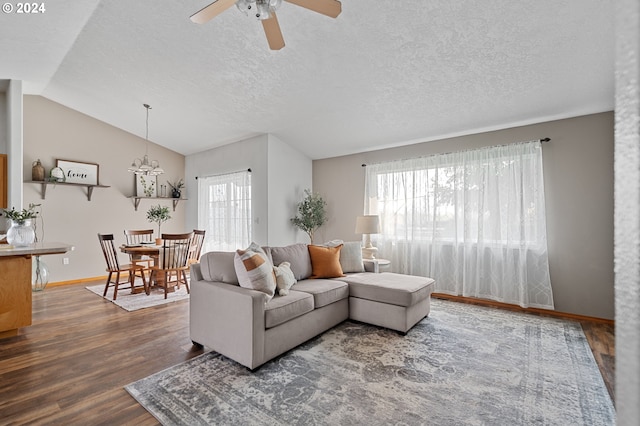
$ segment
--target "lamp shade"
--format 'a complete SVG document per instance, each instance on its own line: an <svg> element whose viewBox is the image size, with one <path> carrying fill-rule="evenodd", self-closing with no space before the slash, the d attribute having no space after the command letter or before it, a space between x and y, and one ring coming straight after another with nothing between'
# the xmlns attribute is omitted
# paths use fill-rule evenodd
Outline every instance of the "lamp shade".
<svg viewBox="0 0 640 426"><path fill-rule="evenodd" d="M357 216L356 223L355 234L376 234L380 232L380 224L378 215L366 215L362 216Z"/></svg>

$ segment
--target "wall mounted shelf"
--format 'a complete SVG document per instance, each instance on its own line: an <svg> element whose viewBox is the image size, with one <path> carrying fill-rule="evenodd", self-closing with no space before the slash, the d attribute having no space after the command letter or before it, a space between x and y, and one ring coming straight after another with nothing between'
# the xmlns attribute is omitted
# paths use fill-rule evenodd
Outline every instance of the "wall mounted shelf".
<svg viewBox="0 0 640 426"><path fill-rule="evenodd" d="M87 197L88 201L91 201L92 193L94 188L108 188L111 186L99 185L93 185L74 183L59 182L43 181L27 181L27 183L41 184L41 198L44 200L46 197L47 186L51 185L72 186L79 187L83 187L87 189Z"/></svg>
<svg viewBox="0 0 640 426"><path fill-rule="evenodd" d="M178 206L179 201L185 201L188 199L182 198L160 197L150 197L130 196L132 197L127 197L134 200L134 207L137 212L138 208L141 199L160 200L171 200L173 205L173 211L175 211L177 204Z"/></svg>

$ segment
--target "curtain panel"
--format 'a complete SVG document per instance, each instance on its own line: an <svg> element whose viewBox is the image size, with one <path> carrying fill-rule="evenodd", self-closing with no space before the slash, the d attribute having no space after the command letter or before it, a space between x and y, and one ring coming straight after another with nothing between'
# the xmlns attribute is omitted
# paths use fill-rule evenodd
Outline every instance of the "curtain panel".
<svg viewBox="0 0 640 426"><path fill-rule="evenodd" d="M214 251L234 251L239 248L247 247L251 239L251 174L248 170L227 174L198 178L198 228L206 230L203 252Z"/></svg>
<svg viewBox="0 0 640 426"><path fill-rule="evenodd" d="M535 141L370 165L366 166L365 195L365 213L380 215L381 234L371 236L379 250L379 257L391 259L395 272L432 277L436 280L436 292L495 300L527 307L554 309L548 262L541 142Z"/></svg>

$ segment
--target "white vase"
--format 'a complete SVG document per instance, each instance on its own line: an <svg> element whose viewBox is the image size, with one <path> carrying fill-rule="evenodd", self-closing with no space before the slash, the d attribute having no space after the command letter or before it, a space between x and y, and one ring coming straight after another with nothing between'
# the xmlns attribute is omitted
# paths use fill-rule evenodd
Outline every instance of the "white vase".
<svg viewBox="0 0 640 426"><path fill-rule="evenodd" d="M11 245L15 247L24 247L34 243L35 239L35 232L33 228L31 219L27 219L20 223L15 221L11 221L11 226L7 232L7 242Z"/></svg>

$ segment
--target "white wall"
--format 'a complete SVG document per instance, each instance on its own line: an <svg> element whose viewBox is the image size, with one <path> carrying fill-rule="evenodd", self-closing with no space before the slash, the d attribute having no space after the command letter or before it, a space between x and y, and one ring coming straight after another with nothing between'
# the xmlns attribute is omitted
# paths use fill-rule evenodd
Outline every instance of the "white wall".
<svg viewBox="0 0 640 426"><path fill-rule="evenodd" d="M97 238L97 233L113 233L118 244L124 243L124 229L141 229L158 228L146 220L146 211L151 205L160 204L172 207L171 200L141 200L138 212L134 210L133 200L127 197L134 195L134 175L127 170L133 159L144 155L147 142L143 139L39 96L24 96L24 158L19 160L25 171L19 181L24 193L24 207L31 203L40 203L44 221L44 241L61 241L75 246L75 251L62 255L50 255L43 258L50 268L52 282L67 281L106 275L104 259ZM88 202L85 188L66 185L48 186L45 201L41 197L41 184L21 182L31 180L32 163L39 158L48 173L55 164L55 159L63 159L99 163L99 181L110 188L96 188L93 192L92 200ZM159 183L184 177L184 156L154 144L149 143L149 158L158 159L166 174L159 177ZM171 211L172 219L162 225L162 232L185 232L184 203L179 203L175 212ZM38 237L42 239L43 224L38 219ZM141 134L144 134L145 122L141 113ZM62 257L69 257L70 265L62 265ZM123 253L120 260L128 261Z"/></svg>
<svg viewBox="0 0 640 426"><path fill-rule="evenodd" d="M187 226L193 229L197 228L198 206L197 202L198 186L196 178L217 175L251 169L253 230L253 240L259 244L264 245L268 244L268 180L267 157L268 139L266 135L262 135L238 142L191 155L185 157L185 180L187 192L189 199L187 203Z"/></svg>
<svg viewBox="0 0 640 426"><path fill-rule="evenodd" d="M269 179L268 184L268 241L271 246L282 246L298 242L309 242L307 234L293 226L290 219L296 215L297 205L304 196L304 189L312 190L312 161L303 154L272 135L268 135L268 160Z"/></svg>
<svg viewBox="0 0 640 426"><path fill-rule="evenodd" d="M637 425L640 416L640 314L640 111L640 4L637 0L618 0L616 4L616 70L615 197L616 323L616 381L616 400L617 424L621 426Z"/></svg>
<svg viewBox="0 0 640 426"><path fill-rule="evenodd" d="M303 196L304 189L311 189L311 160L273 135L262 135L188 156L185 160L187 190L190 195L187 208L187 225L196 228L198 211L197 198L197 177L228 173L248 169L252 170L253 241L262 245L287 245L304 239L290 223L289 218L294 216L297 203Z"/></svg>
<svg viewBox="0 0 640 426"><path fill-rule="evenodd" d="M8 123L7 122L7 98L6 93L0 88L0 154L6 154L7 152Z"/></svg>
<svg viewBox="0 0 640 426"><path fill-rule="evenodd" d="M10 80L7 91L7 144L8 166L8 206L21 206L23 201L22 182L19 177L22 175L23 135L23 98L22 81L18 80Z"/></svg>
<svg viewBox="0 0 640 426"><path fill-rule="evenodd" d="M565 312L610 319L614 318L613 265L613 113L609 112L515 128L333 158L313 161L313 186L328 202L329 222L319 230L320 240L340 239L357 240L360 236L354 233L356 216L363 213L364 175L363 163L372 163L434 154L550 137L552 142L544 144L543 153L548 240L551 278L556 310Z"/></svg>

